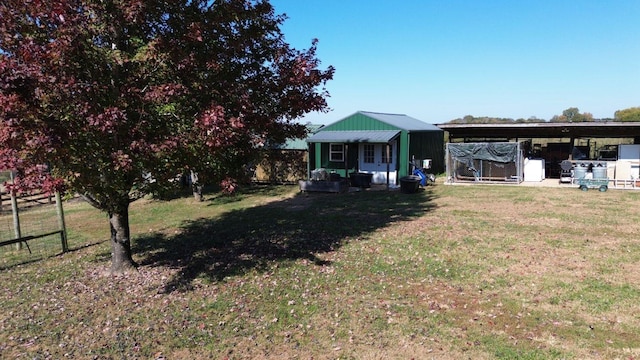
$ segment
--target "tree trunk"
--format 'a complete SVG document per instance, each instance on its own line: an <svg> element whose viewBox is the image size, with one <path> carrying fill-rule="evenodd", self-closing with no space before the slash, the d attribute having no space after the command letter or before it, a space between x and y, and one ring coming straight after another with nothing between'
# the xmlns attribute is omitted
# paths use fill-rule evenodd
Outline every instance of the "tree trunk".
<svg viewBox="0 0 640 360"><path fill-rule="evenodd" d="M128 204L120 207L117 211L109 212L109 219L111 234L112 262L111 271L112 274L119 274L134 269L137 265L132 258L128 212Z"/></svg>
<svg viewBox="0 0 640 360"><path fill-rule="evenodd" d="M191 171L191 182L192 190L194 197L196 201L203 201L204 199L202 191L202 186L199 181L197 172Z"/></svg>

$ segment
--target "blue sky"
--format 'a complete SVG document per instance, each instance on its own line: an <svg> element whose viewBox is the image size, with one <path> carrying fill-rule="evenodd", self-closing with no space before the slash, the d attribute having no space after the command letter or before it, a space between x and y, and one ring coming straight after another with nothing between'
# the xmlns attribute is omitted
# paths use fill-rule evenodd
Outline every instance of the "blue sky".
<svg viewBox="0 0 640 360"><path fill-rule="evenodd" d="M437 124L467 115L511 118L515 119L535 117L547 120L570 107L578 107L581 112L589 112L596 118L612 118L616 110L640 106L640 0L476 0L270 0L278 14L286 13L289 18L282 28L288 42L295 48L307 49L314 37L319 40L317 55L324 67L332 64L336 69L334 79L328 83L330 113L325 114L311 113L300 121L322 124L332 123L360 110L405 114L426 122Z"/></svg>

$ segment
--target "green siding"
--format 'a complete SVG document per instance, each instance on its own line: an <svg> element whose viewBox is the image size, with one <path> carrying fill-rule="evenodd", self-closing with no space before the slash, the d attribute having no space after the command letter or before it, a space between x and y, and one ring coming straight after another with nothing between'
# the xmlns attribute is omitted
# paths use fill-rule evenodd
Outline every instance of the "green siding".
<svg viewBox="0 0 640 360"><path fill-rule="evenodd" d="M317 168L323 168L329 171L335 171L345 178L347 175L347 171L345 171L345 162L329 162L329 143L316 143L314 144L315 162L311 165L310 170L313 170ZM349 172L354 171L357 165L358 149L357 144L348 144L347 166Z"/></svg>
<svg viewBox="0 0 640 360"><path fill-rule="evenodd" d="M419 160L426 159L432 159L432 167L431 172L436 173L440 173L444 172L444 140L443 133L437 132L417 132L411 134L411 142L409 145L409 151L408 160L412 157Z"/></svg>
<svg viewBox="0 0 640 360"><path fill-rule="evenodd" d="M333 124L328 125L322 128L322 131L334 131L357 130L402 130L398 128L375 119L369 117L359 113L357 113Z"/></svg>
<svg viewBox="0 0 640 360"><path fill-rule="evenodd" d="M398 146L399 150L399 156L397 160L398 166L398 179L409 174L410 171L409 164L408 152L409 136L408 132L403 130L400 134Z"/></svg>

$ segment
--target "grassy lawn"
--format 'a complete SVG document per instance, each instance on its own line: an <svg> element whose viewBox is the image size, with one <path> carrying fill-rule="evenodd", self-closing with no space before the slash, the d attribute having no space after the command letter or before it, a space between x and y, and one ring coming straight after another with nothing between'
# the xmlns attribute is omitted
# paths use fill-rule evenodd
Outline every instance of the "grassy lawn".
<svg viewBox="0 0 640 360"><path fill-rule="evenodd" d="M136 261L141 265L137 273L119 277L105 276L110 260L107 217L79 201L64 205L72 252L5 268L0 271L0 359L42 359L286 359L632 359L640 357L640 191L582 192L576 189L497 186L447 186L440 184L414 194L381 191L335 194L299 193L296 187L254 187L231 198L212 193L202 203L185 198L165 202L145 200L131 204L131 223Z"/></svg>

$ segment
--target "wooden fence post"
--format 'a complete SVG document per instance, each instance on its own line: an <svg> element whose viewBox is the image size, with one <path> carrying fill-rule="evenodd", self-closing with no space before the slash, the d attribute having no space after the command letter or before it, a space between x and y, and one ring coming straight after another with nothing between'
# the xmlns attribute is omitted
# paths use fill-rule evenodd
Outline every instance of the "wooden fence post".
<svg viewBox="0 0 640 360"><path fill-rule="evenodd" d="M11 201L13 217L14 232L16 240L21 238L21 233L19 215L19 214L16 195L12 190L11 195ZM15 249L17 250L21 250L22 248L22 244L23 243L19 242L15 244Z"/></svg>
<svg viewBox="0 0 640 360"><path fill-rule="evenodd" d="M68 251L68 246L66 228L62 203L61 197L60 193L56 191L55 194L56 205L58 218L59 227L61 232L61 237L62 251L63 253Z"/></svg>

